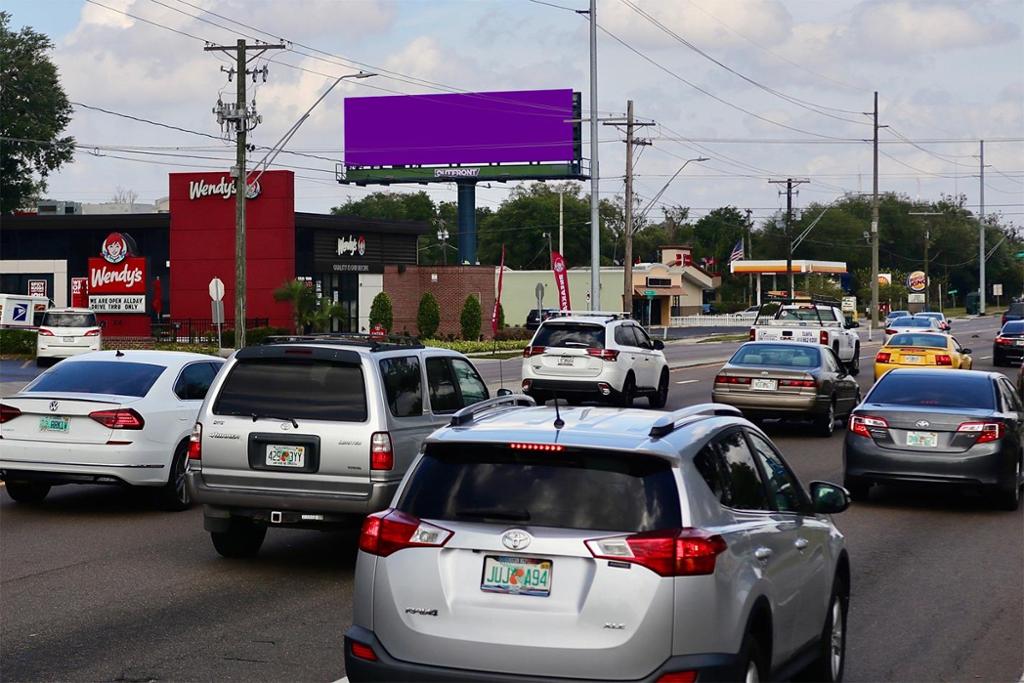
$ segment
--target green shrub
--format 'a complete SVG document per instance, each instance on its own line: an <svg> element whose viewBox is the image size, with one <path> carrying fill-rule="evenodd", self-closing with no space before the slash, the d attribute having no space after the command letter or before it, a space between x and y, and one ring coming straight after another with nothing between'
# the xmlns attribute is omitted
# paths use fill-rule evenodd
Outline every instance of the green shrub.
<svg viewBox="0 0 1024 683"><path fill-rule="evenodd" d="M499 341L528 341L533 338L534 332L523 327L518 326L500 328L494 338Z"/></svg>
<svg viewBox="0 0 1024 683"><path fill-rule="evenodd" d="M440 323L440 310L439 305L435 297L429 292L425 292L420 300L417 315L417 328L420 337L432 337L436 332Z"/></svg>
<svg viewBox="0 0 1024 683"><path fill-rule="evenodd" d="M263 343L268 336L277 335L286 335L292 333L287 328L267 326L269 327L257 327L246 330L246 346L257 345ZM229 328L225 327L222 331L221 338L221 343L223 348L234 348L235 344L235 331L233 327ZM215 330L210 337L210 346L216 347L217 338Z"/></svg>
<svg viewBox="0 0 1024 683"><path fill-rule="evenodd" d="M480 339L480 334L482 313L479 300L474 295L469 295L466 299L460 315L460 325L463 340L470 341L476 341Z"/></svg>
<svg viewBox="0 0 1024 683"><path fill-rule="evenodd" d="M210 355L218 355L215 340L213 344L193 344L177 342L157 342L153 347L158 350L198 353Z"/></svg>
<svg viewBox="0 0 1024 683"><path fill-rule="evenodd" d="M0 332L0 354L34 355L36 350L36 333L34 330L12 329L2 329Z"/></svg>
<svg viewBox="0 0 1024 683"><path fill-rule="evenodd" d="M520 340L488 341L455 341L436 339L424 339L420 341L424 346L442 348L456 351L460 353L485 353L493 350L502 351L515 351L523 349L528 341Z"/></svg>
<svg viewBox="0 0 1024 683"><path fill-rule="evenodd" d="M384 292L380 292L373 299L369 316L369 324L371 328L378 324L382 325L386 331L390 332L393 325L393 312L392 303L389 296Z"/></svg>

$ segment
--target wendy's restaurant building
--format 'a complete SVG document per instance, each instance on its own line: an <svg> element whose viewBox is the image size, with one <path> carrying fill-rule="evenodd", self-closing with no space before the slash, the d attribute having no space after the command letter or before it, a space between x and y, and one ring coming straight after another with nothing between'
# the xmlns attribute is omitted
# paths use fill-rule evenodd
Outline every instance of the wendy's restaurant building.
<svg viewBox="0 0 1024 683"><path fill-rule="evenodd" d="M210 281L218 277L224 285L223 305L226 329L234 327L235 263L235 216L234 183L228 172L169 174L169 212L128 214L26 214L2 217L0 227L0 292L45 294L58 306L85 306L97 311L107 337L153 337L158 331L184 341L213 333ZM291 305L273 300L273 291L295 277L307 281L320 296L338 302L343 314L331 322L332 331L368 332L371 301L381 290L392 298L395 332L416 333L416 311L423 292L432 291L442 305L441 333L456 332L462 303L467 295L479 296L483 311L490 311L494 300L494 267L478 266L417 266L417 240L431 228L426 222L374 220L348 216L295 212L294 175L289 171L266 171L252 187L246 202L246 327L270 326L292 328Z"/></svg>

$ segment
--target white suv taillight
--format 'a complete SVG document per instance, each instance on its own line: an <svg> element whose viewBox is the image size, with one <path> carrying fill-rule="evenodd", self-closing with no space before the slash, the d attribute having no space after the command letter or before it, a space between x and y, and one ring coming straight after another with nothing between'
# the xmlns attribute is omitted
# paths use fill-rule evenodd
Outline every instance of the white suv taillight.
<svg viewBox="0 0 1024 683"><path fill-rule="evenodd" d="M364 521L359 540L359 550L382 557L386 557L402 549L418 547L443 547L453 535L452 531L424 522L413 516L393 509L389 509L369 515Z"/></svg>
<svg viewBox="0 0 1024 683"><path fill-rule="evenodd" d="M202 424L198 422L194 425L189 441L188 452L188 459L197 463L201 461L202 455Z"/></svg>
<svg viewBox="0 0 1024 683"><path fill-rule="evenodd" d="M661 530L630 535L587 540L586 545L595 558L626 562L643 566L662 576L684 576L714 574L717 556L726 550L727 546L723 538L695 528L684 528L675 530Z"/></svg>
<svg viewBox="0 0 1024 683"><path fill-rule="evenodd" d="M377 432L372 434L371 439L371 447L370 458L371 470L380 471L385 471L392 470L394 466L394 458L391 439L388 432Z"/></svg>

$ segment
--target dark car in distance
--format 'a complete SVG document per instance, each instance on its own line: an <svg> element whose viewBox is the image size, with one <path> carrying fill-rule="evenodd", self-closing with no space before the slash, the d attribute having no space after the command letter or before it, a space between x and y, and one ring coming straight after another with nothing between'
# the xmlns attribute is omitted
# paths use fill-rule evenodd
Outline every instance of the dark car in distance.
<svg viewBox="0 0 1024 683"><path fill-rule="evenodd" d="M1003 325L1010 321L1020 320L1024 320L1024 302L1015 302L1010 304L1007 310L1002 314L1001 323Z"/></svg>
<svg viewBox="0 0 1024 683"><path fill-rule="evenodd" d="M993 354L992 358L994 366L1005 366L1015 362L1020 362L1024 357L1024 320L1016 321L1011 320L1003 325L993 342Z"/></svg>
<svg viewBox="0 0 1024 683"><path fill-rule="evenodd" d="M813 420L818 435L829 438L834 431L836 418L845 418L860 402L860 386L829 347L802 343L786 342L749 342L742 345L716 375L712 392L712 401L735 406L749 419L755 420L771 418Z"/></svg>
<svg viewBox="0 0 1024 683"><path fill-rule="evenodd" d="M551 308L545 308L543 309L531 309L526 317L525 326L527 330L535 331L539 327L540 323L547 319L552 314L558 312L559 309Z"/></svg>
<svg viewBox="0 0 1024 683"><path fill-rule="evenodd" d="M1019 506L1022 481L1022 445L1024 441L1024 404L1010 381L1001 373L962 370L896 369L885 374L875 385L851 416L844 444L844 485L855 499L866 499L874 483L914 483L950 484L984 490L999 508L1015 511Z"/></svg>

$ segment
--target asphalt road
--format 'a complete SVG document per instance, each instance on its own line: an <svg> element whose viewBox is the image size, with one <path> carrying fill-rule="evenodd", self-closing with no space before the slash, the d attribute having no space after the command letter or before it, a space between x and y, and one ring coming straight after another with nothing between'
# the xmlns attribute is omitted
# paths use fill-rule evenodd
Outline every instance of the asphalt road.
<svg viewBox="0 0 1024 683"><path fill-rule="evenodd" d="M98 487L56 488L41 507L19 507L0 493L0 678L9 681L293 680L331 681L343 676L342 635L350 620L356 534L271 530L257 560L225 561L215 553L202 527L201 512L167 513L156 511L144 496ZM847 681L1020 681L1024 664L1024 508L1014 513L992 511L983 497L931 490L877 489L870 501L856 505L836 519L847 537L853 566ZM803 424L768 424L769 432L805 483L815 479L841 480L842 431L827 440L810 435ZM716 364L674 371L670 408L708 400ZM976 349L977 368L989 369L993 320L957 325L961 342ZM686 362L728 356L735 345L693 345ZM518 360L504 365L518 379ZM868 389L871 372L865 372L861 384ZM865 346L865 361L873 355L873 346Z"/></svg>

